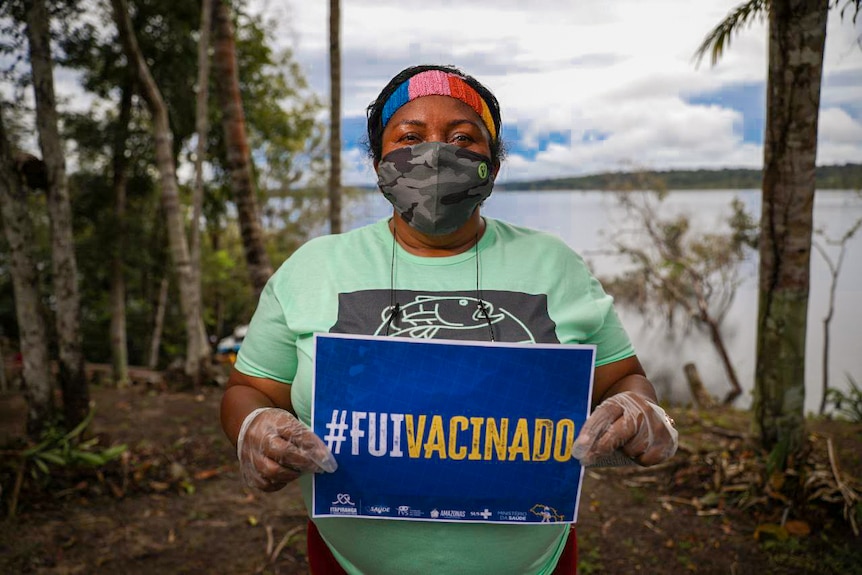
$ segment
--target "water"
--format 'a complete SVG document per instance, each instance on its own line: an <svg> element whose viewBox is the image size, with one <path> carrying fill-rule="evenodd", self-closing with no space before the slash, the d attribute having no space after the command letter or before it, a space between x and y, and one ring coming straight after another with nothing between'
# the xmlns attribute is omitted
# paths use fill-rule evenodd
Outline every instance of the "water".
<svg viewBox="0 0 862 575"><path fill-rule="evenodd" d="M609 239L624 226L631 226L612 194L586 191L508 192L494 193L482 209L484 214L513 223L554 233L586 258L597 275L611 277L625 264L609 252ZM686 362L695 361L706 386L714 396L721 398L731 389L719 358L706 334L696 329L671 335L663 321L644 322L640 314L620 308L619 312L648 373L658 388L662 399L680 403L691 402L682 368ZM846 245L844 260L836 286L835 313L830 326L830 387L846 390L848 374L862 385L862 259L862 233L861 229ZM736 402L737 407L750 407L754 373L757 302L757 255L753 254L739 269L743 280L722 326L722 331L744 393ZM824 258L815 249L811 261L811 280L806 347L806 412L817 412L821 400L824 319L827 312L831 275ZM760 190L672 191L662 205L664 210L681 212L690 216L697 229L719 230L721 219L729 214L731 201L735 196L742 200L748 212L758 218L760 213ZM856 193L830 190L817 192L815 204L815 229L823 230L828 238L839 239L862 215L862 199ZM357 227L391 214L390 205L378 194L370 193L354 201L346 210L349 228ZM833 260L837 262L839 247L826 245L823 237L816 236Z"/></svg>

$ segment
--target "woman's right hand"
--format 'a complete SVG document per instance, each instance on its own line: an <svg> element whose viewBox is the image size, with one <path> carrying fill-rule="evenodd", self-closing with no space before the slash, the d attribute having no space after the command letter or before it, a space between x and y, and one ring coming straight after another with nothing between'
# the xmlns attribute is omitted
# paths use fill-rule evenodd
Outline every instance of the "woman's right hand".
<svg viewBox="0 0 862 575"><path fill-rule="evenodd" d="M277 491L304 473L334 472L338 467L334 457L324 442L290 412L275 406L253 410L244 420L237 440L237 452L242 477L246 485L265 491Z"/></svg>

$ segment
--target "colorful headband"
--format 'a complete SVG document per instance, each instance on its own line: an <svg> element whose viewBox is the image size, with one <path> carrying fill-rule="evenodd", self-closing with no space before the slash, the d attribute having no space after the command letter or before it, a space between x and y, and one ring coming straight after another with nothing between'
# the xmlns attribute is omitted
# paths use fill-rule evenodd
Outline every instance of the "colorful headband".
<svg viewBox="0 0 862 575"><path fill-rule="evenodd" d="M383 106L382 121L383 128L399 108L411 101L424 96L437 95L449 96L465 103L469 106L481 117L489 132L492 140L496 140L497 135L494 121L486 102L463 78L457 75L439 70L428 70L413 76L401 84L392 94Z"/></svg>

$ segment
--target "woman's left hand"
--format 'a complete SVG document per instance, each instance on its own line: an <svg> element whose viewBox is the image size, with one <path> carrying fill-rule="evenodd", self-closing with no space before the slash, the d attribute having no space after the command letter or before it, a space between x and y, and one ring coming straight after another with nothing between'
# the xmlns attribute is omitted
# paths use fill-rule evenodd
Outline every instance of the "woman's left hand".
<svg viewBox="0 0 862 575"><path fill-rule="evenodd" d="M654 465L672 457L677 450L678 442L678 433L673 425L673 421L662 408L640 394L630 391L624 391L605 399L590 415L573 445L573 455L584 465L590 465L603 458L610 456L614 451L619 450L639 464L645 466Z"/></svg>

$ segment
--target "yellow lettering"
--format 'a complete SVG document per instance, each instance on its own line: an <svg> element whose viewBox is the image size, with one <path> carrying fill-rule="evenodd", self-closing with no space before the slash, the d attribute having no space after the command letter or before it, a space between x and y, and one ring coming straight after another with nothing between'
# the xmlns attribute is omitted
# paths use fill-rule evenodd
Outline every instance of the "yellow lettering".
<svg viewBox="0 0 862 575"><path fill-rule="evenodd" d="M572 419L562 419L557 422L554 445L554 460L561 462L565 462L571 459L572 455L571 450L575 437L575 425Z"/></svg>
<svg viewBox="0 0 862 575"><path fill-rule="evenodd" d="M433 415L431 425L429 432L428 440L425 445L425 453L424 457L429 460L432 456L432 452L437 452L440 459L446 459L446 448L445 435L443 431L443 424L441 415Z"/></svg>
<svg viewBox="0 0 862 575"><path fill-rule="evenodd" d="M471 449L468 458L470 460L482 460L482 454L480 450L481 432L485 419L481 417L471 417L470 421L472 428L472 432Z"/></svg>
<svg viewBox="0 0 862 575"><path fill-rule="evenodd" d="M553 422L548 419L536 419L534 427L534 439L532 457L532 461L546 461L550 459L552 448L552 442L554 429Z"/></svg>
<svg viewBox="0 0 862 575"><path fill-rule="evenodd" d="M501 461L505 461L507 448L508 418L502 418L500 422L500 428L498 432L496 421L492 418L487 418L486 423L486 431L484 451L484 459L488 461L492 460L492 449L496 450L497 459Z"/></svg>
<svg viewBox="0 0 862 575"><path fill-rule="evenodd" d="M414 427L413 414L405 414L405 425L408 444L408 452L410 458L419 458L421 449L422 441L424 434L426 415L418 415L418 430Z"/></svg>
<svg viewBox="0 0 862 575"><path fill-rule="evenodd" d="M520 418L517 423L511 446L509 448L509 455L508 460L514 461L519 454L525 462L530 460L529 435L528 425L526 419Z"/></svg>
<svg viewBox="0 0 862 575"><path fill-rule="evenodd" d="M467 448L463 446L458 447L457 442L459 429L460 431L466 430L469 424L467 418L462 416L455 416L450 420L449 431L449 439L448 443L449 447L449 458L456 460L461 460L465 458L467 453Z"/></svg>

